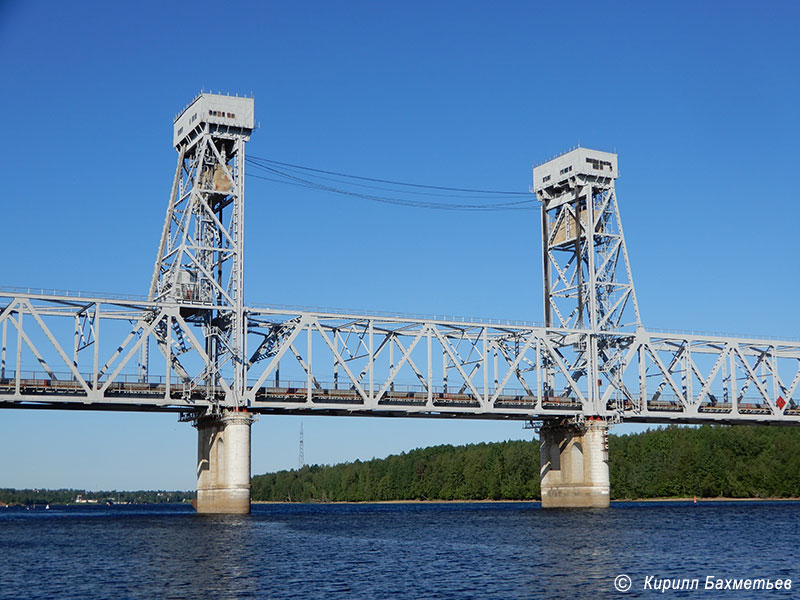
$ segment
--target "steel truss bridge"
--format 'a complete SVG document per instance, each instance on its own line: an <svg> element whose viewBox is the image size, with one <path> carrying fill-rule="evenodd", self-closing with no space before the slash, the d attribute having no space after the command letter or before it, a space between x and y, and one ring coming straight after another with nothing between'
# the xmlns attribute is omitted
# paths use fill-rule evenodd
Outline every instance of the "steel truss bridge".
<svg viewBox="0 0 800 600"><path fill-rule="evenodd" d="M609 422L740 423L800 424L800 341L778 340L653 331L642 326L615 193L616 155L579 148L534 168L534 189L541 203L545 314L544 324L243 305L245 143L253 128L253 100L201 94L174 121L178 163L148 296L141 298L0 287L0 408L175 411L191 419L235 409L261 413L512 419L530 421L603 419Z"/></svg>
<svg viewBox="0 0 800 600"><path fill-rule="evenodd" d="M529 323L417 317L251 307L246 309L249 358L242 396L248 411L262 413L305 413L339 415L454 417L537 420L559 417L601 416L617 421L698 423L703 422L800 423L800 342L720 337L639 330L614 337L623 347L618 364L576 377L573 364L587 346L608 344L604 336L585 330L546 327ZM209 355L188 316L204 305L190 302L161 302L65 293L0 288L2 347L0 351L0 406L7 408L44 408L191 412L233 405L233 381L220 372L209 385ZM157 359L161 375L145 372L142 357L157 348ZM26 355L38 363L35 371L17 368ZM596 381L601 392L593 397L589 383Z"/></svg>

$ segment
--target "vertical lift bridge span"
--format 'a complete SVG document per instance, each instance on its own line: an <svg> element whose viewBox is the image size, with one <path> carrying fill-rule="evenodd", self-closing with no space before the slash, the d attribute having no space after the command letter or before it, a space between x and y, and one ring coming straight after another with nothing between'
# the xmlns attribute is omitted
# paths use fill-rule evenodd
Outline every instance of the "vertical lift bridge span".
<svg viewBox="0 0 800 600"><path fill-rule="evenodd" d="M304 414L506 419L537 422L541 432L543 506L607 506L609 497L606 434L610 423L800 423L800 341L649 331L642 326L614 185L618 170L617 155L580 147L533 168L533 189L541 203L544 322L475 320L458 317L295 309L277 305L243 305L245 145L254 129L254 99L201 93L175 118L174 139L178 160L148 296L134 297L0 287L0 408L175 411L198 428L198 509L202 512L249 512L250 427L255 414Z"/></svg>

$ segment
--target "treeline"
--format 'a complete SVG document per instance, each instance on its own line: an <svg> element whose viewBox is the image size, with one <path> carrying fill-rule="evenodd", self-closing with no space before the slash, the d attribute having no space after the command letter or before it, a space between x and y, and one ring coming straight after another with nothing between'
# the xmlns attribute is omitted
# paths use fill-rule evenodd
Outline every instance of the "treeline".
<svg viewBox="0 0 800 600"><path fill-rule="evenodd" d="M703 426L698 428L670 427L624 436L610 435L609 442L611 492L614 499L689 497L800 497L800 428ZM359 461L332 466L307 466L301 469L255 476L252 482L252 499L258 501L296 501L481 500L539 500L539 442L510 441L499 443L458 446L442 445L369 461Z"/></svg>
<svg viewBox="0 0 800 600"><path fill-rule="evenodd" d="M79 497L85 501L94 501L91 503L104 503L108 502L117 503L145 504L190 502L195 496L194 492L180 491L147 490L133 491L89 491L70 489L7 489L0 489L0 504L18 505L53 504L74 504Z"/></svg>
<svg viewBox="0 0 800 600"><path fill-rule="evenodd" d="M429 500L534 499L539 497L538 457L538 442L511 441L499 443L460 446L442 445L364 462L359 461L327 467L308 466L301 469L257 476L252 480L252 499L266 501L358 501Z"/></svg>
<svg viewBox="0 0 800 600"><path fill-rule="evenodd" d="M635 435L613 437L609 439L611 488L613 498L700 497L800 497L800 428L784 427L707 426L697 428L671 427Z"/></svg>

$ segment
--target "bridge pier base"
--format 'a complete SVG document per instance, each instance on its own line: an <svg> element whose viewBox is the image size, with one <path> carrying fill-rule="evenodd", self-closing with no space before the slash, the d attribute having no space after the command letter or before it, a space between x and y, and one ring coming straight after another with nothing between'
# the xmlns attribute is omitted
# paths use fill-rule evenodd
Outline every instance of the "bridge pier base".
<svg viewBox="0 0 800 600"><path fill-rule="evenodd" d="M197 485L197 499L195 507L198 513L219 514L250 514L250 451L251 425L254 419L248 412L226 411L222 415L200 417L195 424L198 432Z"/></svg>
<svg viewBox="0 0 800 600"><path fill-rule="evenodd" d="M541 496L543 508L576 508L581 507L608 508L610 504L610 489L607 442L608 426L604 420L590 420L582 425L570 424L564 421L545 422L540 431Z"/></svg>

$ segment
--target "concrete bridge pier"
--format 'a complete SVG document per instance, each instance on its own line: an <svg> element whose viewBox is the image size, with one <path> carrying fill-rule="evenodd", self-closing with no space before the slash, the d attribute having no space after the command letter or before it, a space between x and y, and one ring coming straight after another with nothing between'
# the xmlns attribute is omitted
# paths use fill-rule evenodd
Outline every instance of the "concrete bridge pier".
<svg viewBox="0 0 800 600"><path fill-rule="evenodd" d="M607 441L608 429L607 423L601 419L586 421L582 426L562 420L546 421L540 429L540 466L542 508L576 508L581 507L608 508L610 504L610 490Z"/></svg>
<svg viewBox="0 0 800 600"><path fill-rule="evenodd" d="M196 509L198 513L221 514L250 514L250 478L251 462L250 453L251 427L254 417L245 411L226 410L220 415L205 416L198 418L195 425L198 431L197 491Z"/></svg>

